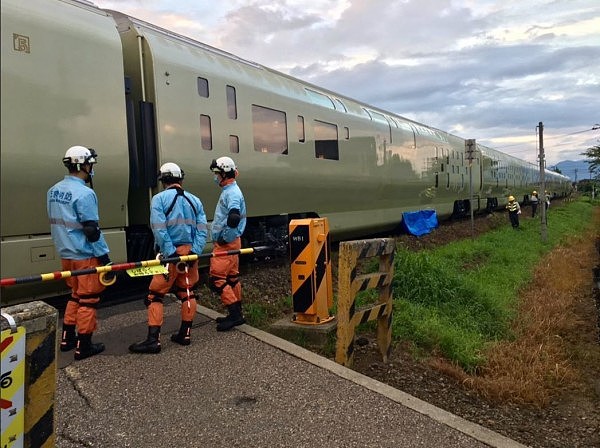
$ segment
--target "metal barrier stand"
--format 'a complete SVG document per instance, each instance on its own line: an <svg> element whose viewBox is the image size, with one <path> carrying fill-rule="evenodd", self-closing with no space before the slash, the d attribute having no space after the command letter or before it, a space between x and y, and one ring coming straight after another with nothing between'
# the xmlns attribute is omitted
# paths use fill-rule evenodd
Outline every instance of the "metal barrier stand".
<svg viewBox="0 0 600 448"><path fill-rule="evenodd" d="M19 447L17 446L48 448L55 446L55 417L54 408L56 392L57 356L57 335L58 311L40 300L28 303L2 308L3 318L0 323L2 331L2 446Z"/></svg>
<svg viewBox="0 0 600 448"><path fill-rule="evenodd" d="M393 313L392 291L391 284L393 279L394 265L395 241L391 238L363 240L340 243L339 249L337 327L336 362L349 367L353 361L355 329L357 325L377 319L377 342L384 362L387 362L391 346L391 325ZM370 307L356 311L356 294L367 289L378 289L378 302ZM357 275L357 265L360 260L379 256L379 272Z"/></svg>

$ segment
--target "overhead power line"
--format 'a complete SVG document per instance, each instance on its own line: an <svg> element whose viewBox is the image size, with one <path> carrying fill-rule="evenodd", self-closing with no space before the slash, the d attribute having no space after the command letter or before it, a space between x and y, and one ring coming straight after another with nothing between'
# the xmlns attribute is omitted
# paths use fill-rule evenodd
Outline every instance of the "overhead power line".
<svg viewBox="0 0 600 448"><path fill-rule="evenodd" d="M545 135L545 140L563 138L569 136L583 133L598 130L600 130L600 124L594 124L590 129L586 129L581 131L578 131L571 133L559 135L549 137ZM517 143L499 146L493 146L497 149L501 149L528 144L527 142L521 142ZM537 140L537 127L536 130L536 135L532 139L531 144L535 143L537 145L538 141ZM558 146L567 145L568 143L564 144L556 145L554 146Z"/></svg>

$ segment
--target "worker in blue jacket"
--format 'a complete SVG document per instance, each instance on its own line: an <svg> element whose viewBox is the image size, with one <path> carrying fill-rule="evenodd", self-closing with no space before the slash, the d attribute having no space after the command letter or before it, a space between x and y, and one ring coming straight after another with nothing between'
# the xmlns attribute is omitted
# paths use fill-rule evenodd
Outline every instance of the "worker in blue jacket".
<svg viewBox="0 0 600 448"><path fill-rule="evenodd" d="M110 263L109 250L99 226L98 202L96 194L86 183L92 186L93 166L97 161L97 155L93 149L81 146L73 146L67 150L63 159L63 163L69 172L63 179L49 189L47 196L47 208L53 241L60 256L63 272L93 268ZM77 360L84 359L102 352L105 348L104 344L91 342L93 332L97 329L96 308L100 299L99 295L105 288L100 281L97 274L68 277L65 281L71 290L71 296L67 304L63 320L63 327L60 350L64 352L76 349L73 357Z"/></svg>
<svg viewBox="0 0 600 448"><path fill-rule="evenodd" d="M177 164L170 162L161 165L158 179L162 183L164 190L153 197L151 202L150 223L159 253L159 257L167 258L196 254L200 255L203 251L207 235L207 222L202 203L199 198L183 189L184 172ZM157 353L161 352L160 331L163 322L163 297L173 289L181 304L181 323L179 331L170 337L173 342L186 346L191 344L191 329L197 306L195 291L199 281L198 260L186 263L171 263L167 265L168 273L154 275L150 284L146 303L148 315L148 335L146 340L130 345L130 351L136 353Z"/></svg>
<svg viewBox="0 0 600 448"><path fill-rule="evenodd" d="M221 157L212 161L210 168L214 175L214 181L222 190L215 211L211 229L211 234L213 242L213 253L217 252L237 250L241 250L241 237L246 225L246 206L244 197L235 179L239 173L233 160L228 157ZM209 279L211 288L220 295L221 300L228 310L228 315L223 318L217 318L217 331L227 331L238 325L245 323L241 303L242 293L239 275L239 256L235 255L211 257Z"/></svg>

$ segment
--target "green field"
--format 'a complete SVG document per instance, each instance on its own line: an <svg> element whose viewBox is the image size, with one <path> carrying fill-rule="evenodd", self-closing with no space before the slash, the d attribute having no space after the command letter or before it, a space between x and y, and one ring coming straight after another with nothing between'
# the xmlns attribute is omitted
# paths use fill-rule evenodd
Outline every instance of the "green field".
<svg viewBox="0 0 600 448"><path fill-rule="evenodd" d="M484 362L484 351L488 343L511 338L510 325L516 311L519 289L528 283L534 274L535 267L543 255L573 236L580 235L591 226L591 217L594 206L587 199L550 209L548 218L547 241L543 244L540 234L541 225L538 220L525 221L518 231L508 226L487 233L474 240L469 239L451 243L435 250L416 252L400 249L396 252L393 288L395 307L393 322L393 341L410 341L417 349L427 352L439 351L448 359L457 363L466 370L473 372Z"/></svg>

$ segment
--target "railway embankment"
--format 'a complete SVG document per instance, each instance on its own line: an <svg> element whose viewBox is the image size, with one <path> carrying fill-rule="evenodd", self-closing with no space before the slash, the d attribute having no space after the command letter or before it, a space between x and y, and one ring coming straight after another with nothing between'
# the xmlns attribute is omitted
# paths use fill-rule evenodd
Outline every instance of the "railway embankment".
<svg viewBox="0 0 600 448"><path fill-rule="evenodd" d="M491 234L493 251L509 266L496 277L504 289L498 295L514 294L514 299L506 301L513 309L512 319L502 318L502 328L496 338L490 338L472 351L482 359L472 365L452 358L431 334L432 330L411 328L415 334L429 334L430 341L414 341L397 332L389 364L382 363L372 330L367 324L362 330L363 345L357 348L354 368L358 371L459 415L534 447L600 446L600 382L600 347L598 343L598 314L594 299L594 270L600 263L596 242L600 236L600 209L589 204L561 204L557 202L552 205L549 216L549 242L539 246L539 221L528 216L529 209L525 206L521 219L522 231L513 231L504 212L479 218L476 223L476 235ZM255 326L264 326L290 310L288 266L284 263L259 273L251 268L244 274L247 316ZM398 237L399 245L414 251L449 251L438 247L452 241L462 240L456 253L463 253L464 262L452 261L462 271L483 271L491 256L489 246L478 253L472 251L470 222L464 221L443 225L429 236L417 239L406 236ZM312 348L331 357L331 346ZM466 348L455 349L460 354L470 348L468 338L463 341ZM414 313L409 315L405 322L424 318ZM575 225L570 216L578 216L582 226ZM448 317L448 328L452 329L453 317ZM478 314L472 314L470 320L478 319ZM493 276L486 280L492 284Z"/></svg>

